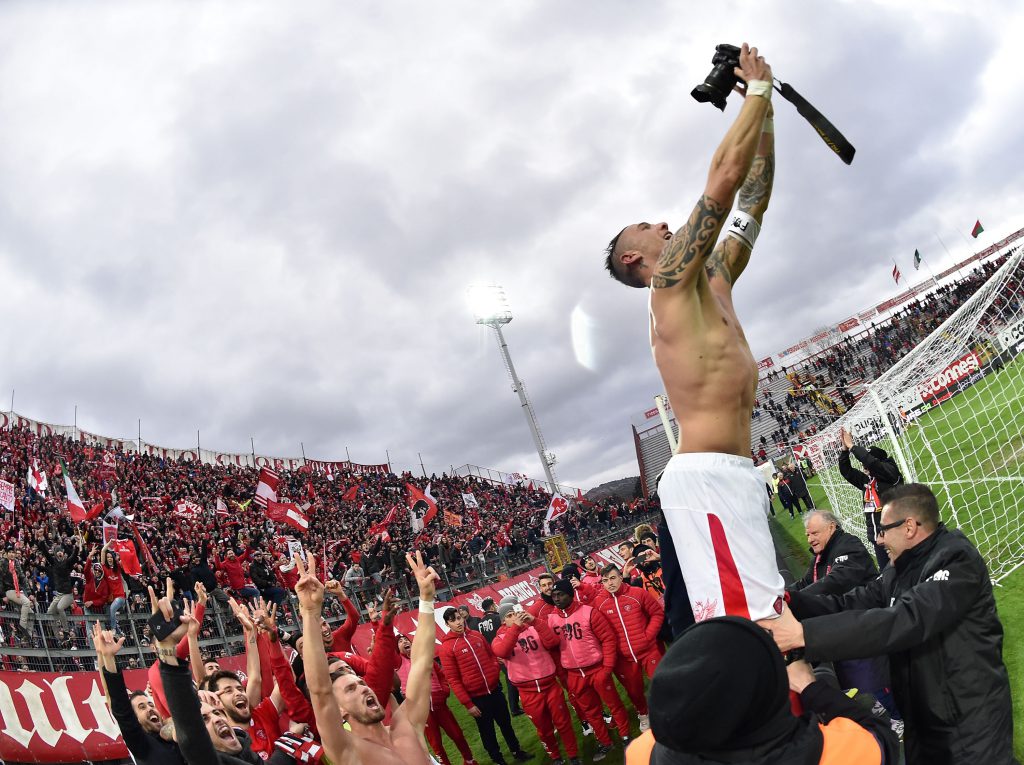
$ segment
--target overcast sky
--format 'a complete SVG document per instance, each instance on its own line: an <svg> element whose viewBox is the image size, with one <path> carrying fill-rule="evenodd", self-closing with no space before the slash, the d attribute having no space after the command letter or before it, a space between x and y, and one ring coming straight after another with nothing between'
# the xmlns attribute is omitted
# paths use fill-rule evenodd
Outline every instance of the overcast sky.
<svg viewBox="0 0 1024 765"><path fill-rule="evenodd" d="M564 483L584 487L638 472L629 424L661 388L647 345L646 294L613 283L602 269L603 248L620 227L641 220L681 225L701 193L711 154L740 106L734 95L724 115L689 98L719 41L756 43L773 67L838 126L858 149L852 167L839 162L792 107L776 95L777 169L775 191L751 265L736 286L735 304L758 359L897 292L890 275L894 257L910 278L915 247L935 271L970 254L965 236L980 217L985 245L1024 225L1021 160L1024 93L1018 49L1024 34L1024 5L1018 2L840 2L304 2L31 2L0 3L0 402L15 389L15 410L38 420L79 425L95 433L134 438L140 417L144 441L172 447L194 446L198 427L204 448L270 454L345 459L417 467L419 451L429 472L466 464L543 475L491 330L475 325L464 298L466 285L483 280L504 285L514 317L505 335Z"/></svg>

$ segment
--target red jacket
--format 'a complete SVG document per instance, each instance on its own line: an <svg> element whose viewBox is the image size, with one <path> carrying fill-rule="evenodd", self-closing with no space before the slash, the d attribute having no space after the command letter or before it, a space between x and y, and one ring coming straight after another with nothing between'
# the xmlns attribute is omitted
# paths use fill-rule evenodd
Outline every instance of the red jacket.
<svg viewBox="0 0 1024 765"><path fill-rule="evenodd" d="M614 595L605 590L592 605L608 618L617 636L619 653L636 661L649 652L657 648L657 636L664 622L664 607L645 588L633 587L624 582Z"/></svg>
<svg viewBox="0 0 1024 765"><path fill-rule="evenodd" d="M486 639L479 633L468 628L461 634L451 631L445 635L439 650L439 656L442 667L454 693L458 699L467 709L474 706L472 697L486 696L500 686L500 669L498 661Z"/></svg>
<svg viewBox="0 0 1024 765"><path fill-rule="evenodd" d="M109 588L105 576L102 576L97 580L93 573L91 565L87 565L85 573L85 585L82 597L82 603L91 602L90 609L101 610L112 601L109 592Z"/></svg>

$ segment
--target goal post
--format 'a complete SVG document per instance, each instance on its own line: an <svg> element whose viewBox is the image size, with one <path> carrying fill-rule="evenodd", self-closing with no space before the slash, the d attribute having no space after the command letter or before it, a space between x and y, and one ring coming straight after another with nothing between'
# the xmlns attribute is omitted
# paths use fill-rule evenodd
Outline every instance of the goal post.
<svg viewBox="0 0 1024 765"><path fill-rule="evenodd" d="M1024 247L1019 248L939 325L899 361L869 385L866 393L851 409L804 443L831 504L847 529L864 539L863 495L839 474L840 428L846 428L860 445L882 447L896 460L907 481L929 484L938 496L942 521L963 531L983 553L993 579L998 581L1024 563L1024 289ZM898 321L916 325L905 334L912 338L930 316L927 303L923 310L913 308ZM957 289L929 299L947 301L947 308L958 304Z"/></svg>

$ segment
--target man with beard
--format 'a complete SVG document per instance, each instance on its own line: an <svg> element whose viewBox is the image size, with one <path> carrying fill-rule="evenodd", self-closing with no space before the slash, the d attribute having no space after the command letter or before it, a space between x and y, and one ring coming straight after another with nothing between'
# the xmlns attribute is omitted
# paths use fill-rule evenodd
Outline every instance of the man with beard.
<svg viewBox="0 0 1024 765"><path fill-rule="evenodd" d="M307 684L326 758L338 765L429 765L429 758L421 741L430 707L430 690L436 627L433 615L436 572L425 564L418 551L415 557L408 555L407 561L419 586L420 597L418 626L411 652L411 664L405 700L392 715L390 727L384 726L385 708L362 678L346 672L332 681L319 627L324 597L324 585L317 579L315 555L309 554L306 564L297 555L294 559L300 577L295 589L299 602L304 631L303 650Z"/></svg>
<svg viewBox="0 0 1024 765"><path fill-rule="evenodd" d="M125 637L115 640L112 632L102 629L98 621L93 623L92 640L99 660L101 679L112 714L117 723L126 746L138 765L183 765L185 761L176 743L164 740L160 735L163 723L152 701L146 693L139 691L128 693L123 676L116 663L116 655L125 642Z"/></svg>
<svg viewBox="0 0 1024 765"><path fill-rule="evenodd" d="M174 738L187 765L236 765L243 763L262 765L260 757L251 750L246 733L237 734L230 724L224 709L219 706L215 696L204 690L202 701L194 688L188 662L177 658L177 645L187 632L192 617L186 614L179 617L181 623L165 639L157 641L157 651L160 664L160 676L174 728ZM168 577L165 596L158 600L153 588L149 588L153 614L159 613L165 622L170 622L175 618L173 605L174 585Z"/></svg>

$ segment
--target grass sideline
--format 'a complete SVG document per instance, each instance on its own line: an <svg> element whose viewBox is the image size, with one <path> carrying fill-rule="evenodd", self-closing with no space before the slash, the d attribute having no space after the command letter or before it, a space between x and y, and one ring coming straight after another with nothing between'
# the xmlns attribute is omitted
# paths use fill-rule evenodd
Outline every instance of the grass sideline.
<svg viewBox="0 0 1024 765"><path fill-rule="evenodd" d="M1014 727L1014 748L1017 758L1024 760L1024 569L1019 569L994 588L999 616L1004 628L1003 657L1009 673L1013 705ZM776 539L782 542L782 552L795 577L800 578L806 571L811 559L810 552L807 546L801 517L791 520L776 499L774 503L777 515L773 523ZM830 508L827 498L818 478L813 478L807 483L816 508Z"/></svg>

